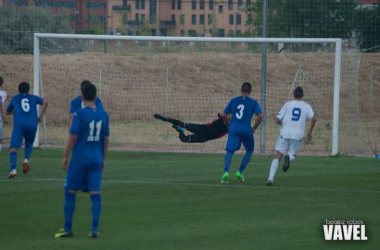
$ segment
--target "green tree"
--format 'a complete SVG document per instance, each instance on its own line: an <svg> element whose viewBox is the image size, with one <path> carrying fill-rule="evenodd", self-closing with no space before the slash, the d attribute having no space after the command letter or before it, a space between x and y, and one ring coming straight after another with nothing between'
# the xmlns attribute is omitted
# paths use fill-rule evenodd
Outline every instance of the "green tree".
<svg viewBox="0 0 380 250"><path fill-rule="evenodd" d="M358 8L357 13L358 21L357 32L359 40L360 48L363 49L369 49L368 52L379 52L380 50L380 4L378 4L367 7Z"/></svg>
<svg viewBox="0 0 380 250"><path fill-rule="evenodd" d="M356 25L353 22L355 16L356 0L268 0L268 16L267 37L287 37L310 38L346 38L351 37ZM256 0L258 1L245 11L247 15L252 14L252 20L247 20L246 25L250 34L256 36L261 36L263 24L263 0Z"/></svg>
<svg viewBox="0 0 380 250"><path fill-rule="evenodd" d="M47 8L35 7L33 6L20 11L13 7L1 6L0 9L0 30L2 31L0 35L0 53L33 53L33 33L37 32L44 33L73 33L73 31L70 27L70 23L71 19L69 14L66 10L57 15L53 15Z"/></svg>

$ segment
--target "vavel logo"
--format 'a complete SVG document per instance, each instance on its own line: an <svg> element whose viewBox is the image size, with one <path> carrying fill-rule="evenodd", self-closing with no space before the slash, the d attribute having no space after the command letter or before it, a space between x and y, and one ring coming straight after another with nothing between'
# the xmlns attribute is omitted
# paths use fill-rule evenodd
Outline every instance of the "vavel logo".
<svg viewBox="0 0 380 250"><path fill-rule="evenodd" d="M353 240L368 240L368 237L366 235L365 226L362 220L351 220L347 221L343 220L327 220L326 218L326 223L327 224L323 225L325 240L341 240L339 241L346 240L346 241Z"/></svg>

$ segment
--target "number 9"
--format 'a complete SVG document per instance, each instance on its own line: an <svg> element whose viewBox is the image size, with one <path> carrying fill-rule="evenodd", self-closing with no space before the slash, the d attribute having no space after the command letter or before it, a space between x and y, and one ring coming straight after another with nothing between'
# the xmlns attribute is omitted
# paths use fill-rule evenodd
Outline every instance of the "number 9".
<svg viewBox="0 0 380 250"><path fill-rule="evenodd" d="M293 117L292 118L291 120L294 121L299 121L299 120L301 116L301 109L299 108L294 108L292 112Z"/></svg>

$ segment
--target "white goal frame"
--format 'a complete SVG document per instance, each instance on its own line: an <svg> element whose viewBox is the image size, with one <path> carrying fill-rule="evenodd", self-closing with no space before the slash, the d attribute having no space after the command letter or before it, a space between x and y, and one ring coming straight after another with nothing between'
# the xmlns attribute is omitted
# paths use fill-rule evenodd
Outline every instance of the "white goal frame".
<svg viewBox="0 0 380 250"><path fill-rule="evenodd" d="M40 90L40 38L70 39L99 40L116 40L139 41L154 41L163 42L167 41L176 42L213 42L236 43L329 43L335 44L335 56L334 79L334 90L333 113L332 144L332 155L338 155L339 117L339 108L340 92L341 70L342 44L342 39L338 38L227 38L205 37L173 37L151 36L124 36L102 35L86 35L64 34L34 33L34 76L33 78L34 94L39 96ZM37 129L36 141L35 139L34 146L39 146L39 133Z"/></svg>

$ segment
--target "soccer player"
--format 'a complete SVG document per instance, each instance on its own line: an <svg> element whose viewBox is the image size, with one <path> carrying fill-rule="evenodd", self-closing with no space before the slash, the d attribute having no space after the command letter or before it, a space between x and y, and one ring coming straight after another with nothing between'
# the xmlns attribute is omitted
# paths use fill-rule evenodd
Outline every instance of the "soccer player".
<svg viewBox="0 0 380 250"><path fill-rule="evenodd" d="M72 228L72 222L76 204L76 193L80 190L89 192L92 203L92 227L89 237L94 238L98 238L98 227L102 204L100 191L101 187L102 171L104 170L108 147L109 133L109 118L107 112L103 109L95 106L96 94L96 87L90 83L84 86L81 90L85 107L75 112L72 125L70 129L70 137L63 156L62 163L63 170L67 171L68 157L72 150L72 155L66 179L65 186L64 221L64 227L53 236L57 238L62 237L73 237Z"/></svg>
<svg viewBox="0 0 380 250"><path fill-rule="evenodd" d="M7 96L7 94L4 90L3 92L2 86L4 81L2 77L0 75L0 153L2 149L3 135L3 123L5 119L4 112L4 107L3 109Z"/></svg>
<svg viewBox="0 0 380 250"><path fill-rule="evenodd" d="M70 105L70 112L69 125L69 129L71 128L72 120L74 116L75 111L84 107L85 107L82 94L71 100ZM96 108L97 107L103 109L104 109L102 103L101 99L98 96L95 101ZM87 84L91 83L92 84L90 81L86 80L85 80L81 82L81 89Z"/></svg>
<svg viewBox="0 0 380 250"><path fill-rule="evenodd" d="M218 118L209 123L203 124L197 124L187 123L177 120L171 118L167 118L157 114L153 115L157 119L174 124L172 126L179 134L179 138L182 142L187 143L203 143L207 141L217 139L222 137L226 134L228 130L228 126L218 114ZM184 133L185 129L193 133L193 134L186 136Z"/></svg>
<svg viewBox="0 0 380 250"><path fill-rule="evenodd" d="M18 149L22 147L23 138L25 138L25 146L23 168L23 173L27 174L29 170L29 160L32 153L32 146L36 135L38 124L42 119L47 109L48 105L47 101L38 96L29 94L30 86L28 82L21 82L18 86L19 94L13 97L7 108L7 115L13 115L13 129L10 144L10 167L11 171L8 178L12 178L16 177L17 153ZM37 105L43 105L39 117L37 113Z"/></svg>
<svg viewBox="0 0 380 250"><path fill-rule="evenodd" d="M254 139L253 135L260 124L262 119L262 113L257 101L249 97L252 87L250 83L244 82L241 88L242 95L232 99L228 104L221 115L221 116L226 122L227 114L231 113L232 119L228 131L228 137L226 147L226 153L224 161L224 173L221 180L221 184L228 184L229 170L234 152L240 149L242 142L246 151L246 152L242 159L240 167L234 176L242 183L244 183L244 179L243 172L250 160L254 150ZM254 114L258 115L255 124L251 129L251 121Z"/></svg>
<svg viewBox="0 0 380 250"><path fill-rule="evenodd" d="M312 120L307 135L307 139L312 141L312 132L317 120L310 105L303 101L302 100L304 95L302 87L297 87L294 91L293 95L295 100L290 101L285 104L275 118L277 123L282 126L279 138L275 146L276 152L275 159L273 160L270 168L269 177L266 185L273 185L274 177L278 168L278 165L281 160L284 153L289 150L287 155L285 157L285 162L283 166L283 171L285 172L289 169L290 161L295 160L296 155L301 145L305 130L306 124L306 120Z"/></svg>

